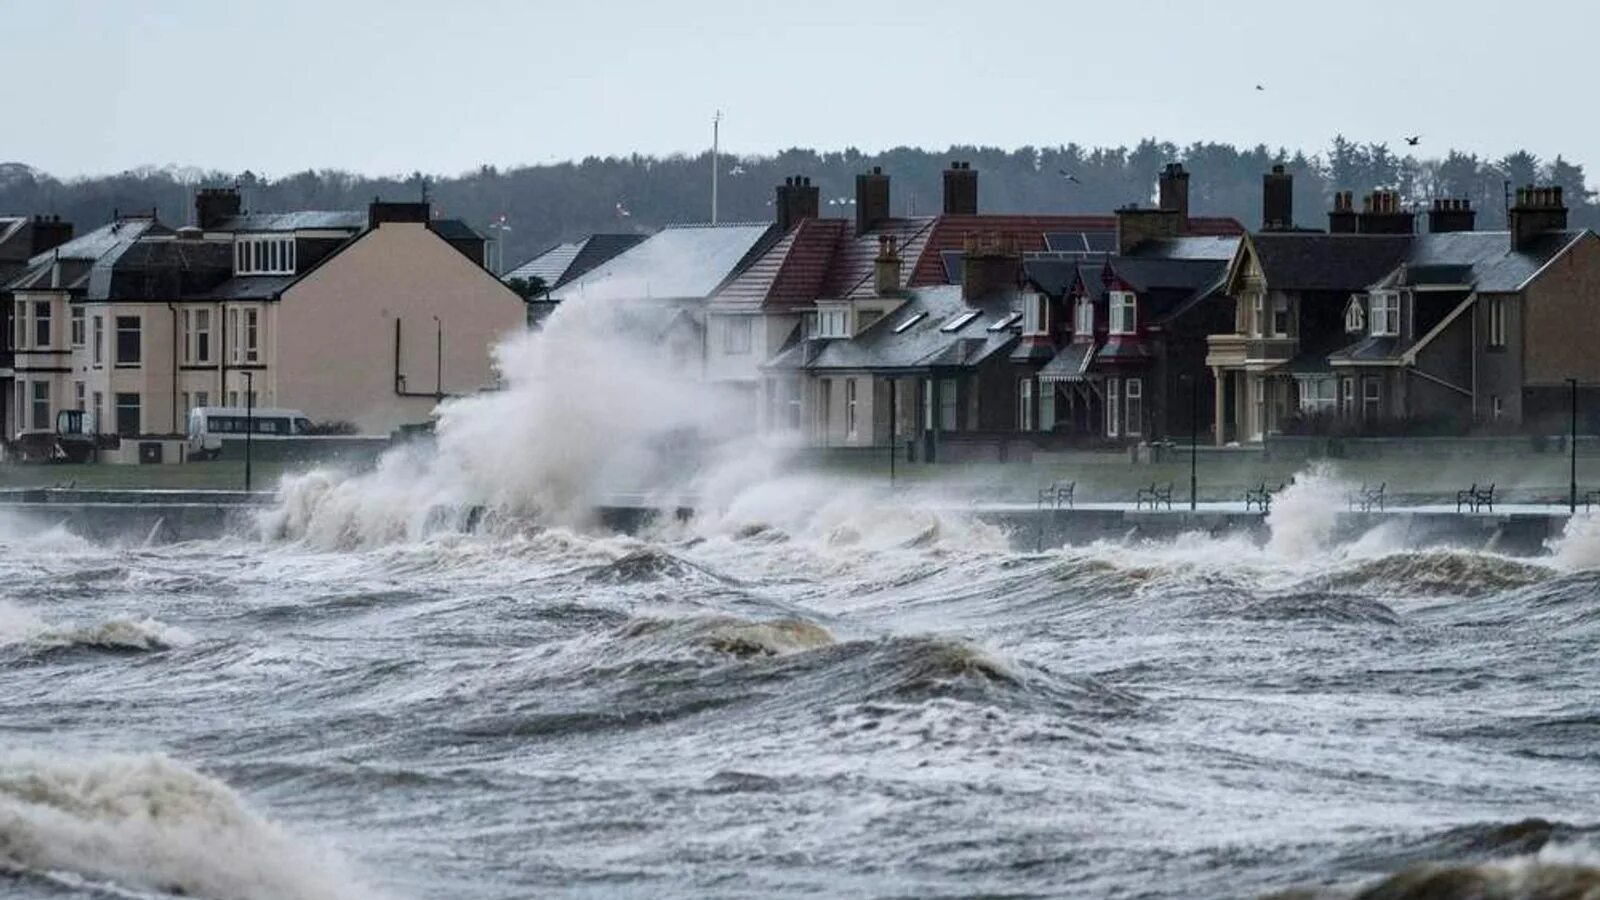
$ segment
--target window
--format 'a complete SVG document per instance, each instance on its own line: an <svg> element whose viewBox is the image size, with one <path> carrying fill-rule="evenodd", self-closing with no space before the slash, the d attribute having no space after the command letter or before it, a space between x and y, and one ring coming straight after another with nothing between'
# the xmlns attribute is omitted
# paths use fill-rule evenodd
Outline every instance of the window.
<svg viewBox="0 0 1600 900"><path fill-rule="evenodd" d="M1497 421L1502 417L1503 411L1501 398L1497 395L1490 396L1490 406L1492 419Z"/></svg>
<svg viewBox="0 0 1600 900"><path fill-rule="evenodd" d="M1376 377L1366 377L1363 381L1363 416L1367 421L1376 420L1381 413L1381 381Z"/></svg>
<svg viewBox="0 0 1600 900"><path fill-rule="evenodd" d="M253 308L244 310L244 320L245 338L244 342L245 362L252 363L259 361L259 330L258 326L259 310Z"/></svg>
<svg viewBox="0 0 1600 900"><path fill-rule="evenodd" d="M849 378L845 382L846 434L854 438L857 434L857 395L858 383L856 378Z"/></svg>
<svg viewBox="0 0 1600 900"><path fill-rule="evenodd" d="M1136 331L1135 296L1132 292L1114 291L1109 294L1109 330L1111 334L1122 335L1133 335Z"/></svg>
<svg viewBox="0 0 1600 900"><path fill-rule="evenodd" d="M1337 400L1335 395L1336 387L1333 377L1299 378L1300 396L1300 408L1303 413L1315 415L1332 412L1336 407Z"/></svg>
<svg viewBox="0 0 1600 900"><path fill-rule="evenodd" d="M294 274L296 250L294 238L285 236L242 236L236 239L235 274Z"/></svg>
<svg viewBox="0 0 1600 900"><path fill-rule="evenodd" d="M1488 315L1489 320L1488 327L1488 346L1497 348L1506 346L1506 298L1496 296L1489 298Z"/></svg>
<svg viewBox="0 0 1600 900"><path fill-rule="evenodd" d="M1355 402L1355 378L1347 377L1342 380L1341 388L1342 400L1341 404L1344 415L1353 417L1356 411Z"/></svg>
<svg viewBox="0 0 1600 900"><path fill-rule="evenodd" d="M940 406L939 421L940 429L944 431L955 431L958 426L957 418L958 408L958 382L954 379L940 379Z"/></svg>
<svg viewBox="0 0 1600 900"><path fill-rule="evenodd" d="M186 391L182 393L182 405L184 422L188 420L193 408L191 401L191 394Z"/></svg>
<svg viewBox="0 0 1600 900"><path fill-rule="evenodd" d="M136 365L140 363L142 355L141 320L136 316L117 316L115 320L116 330L116 365Z"/></svg>
<svg viewBox="0 0 1600 900"><path fill-rule="evenodd" d="M952 318L940 327L940 331L944 333L954 333L964 327L979 315L979 312L970 310L961 313Z"/></svg>
<svg viewBox="0 0 1600 900"><path fill-rule="evenodd" d="M132 436L140 433L141 394L135 393L117 393L115 397L116 403L116 422L117 434L123 436Z"/></svg>
<svg viewBox="0 0 1600 900"><path fill-rule="evenodd" d="M753 320L749 317L740 316L723 318L723 352L728 355L746 355L751 352L752 344Z"/></svg>
<svg viewBox="0 0 1600 900"><path fill-rule="evenodd" d="M105 340L104 316L96 315L93 319L93 363L96 367L103 365Z"/></svg>
<svg viewBox="0 0 1600 900"><path fill-rule="evenodd" d="M1273 297L1273 310L1272 325L1273 335L1277 337L1287 337L1290 333L1290 303L1288 297L1278 294Z"/></svg>
<svg viewBox="0 0 1600 900"><path fill-rule="evenodd" d="M1077 300L1075 334L1082 336L1092 336L1094 331L1094 309L1092 300L1086 297Z"/></svg>
<svg viewBox="0 0 1600 900"><path fill-rule="evenodd" d="M1126 434L1131 437L1142 434L1142 378L1128 378L1125 384L1126 418Z"/></svg>
<svg viewBox="0 0 1600 900"><path fill-rule="evenodd" d="M1033 402L1034 384L1031 378L1023 378L1018 381L1018 413L1017 417L1018 429L1022 431L1034 431Z"/></svg>
<svg viewBox="0 0 1600 900"><path fill-rule="evenodd" d="M79 348L85 345L85 312L82 306L73 306L70 310L70 347Z"/></svg>
<svg viewBox="0 0 1600 900"><path fill-rule="evenodd" d="M28 304L20 300L14 303L13 349L20 350L26 348L28 331L26 326Z"/></svg>
<svg viewBox="0 0 1600 900"><path fill-rule="evenodd" d="M895 326L893 330L895 334L903 333L920 321L925 318L926 313L919 312L912 315Z"/></svg>
<svg viewBox="0 0 1600 900"><path fill-rule="evenodd" d="M1252 295L1252 333L1258 337L1264 336L1265 322L1265 294L1258 292Z"/></svg>
<svg viewBox="0 0 1600 900"><path fill-rule="evenodd" d="M237 390L228 391L228 406L232 408L237 408L239 405L239 394Z"/></svg>
<svg viewBox="0 0 1600 900"><path fill-rule="evenodd" d="M1352 334L1363 333L1366 329L1364 309L1358 296L1352 296L1347 307L1345 318L1345 332Z"/></svg>
<svg viewBox="0 0 1600 900"><path fill-rule="evenodd" d="M183 361L187 364L202 364L211 362L211 322L210 309L186 309L182 314L183 337Z"/></svg>
<svg viewBox="0 0 1600 900"><path fill-rule="evenodd" d="M33 381L32 386L32 428L36 431L49 431L51 427L50 420L50 383L46 381Z"/></svg>
<svg viewBox="0 0 1600 900"><path fill-rule="evenodd" d="M849 336L848 327L849 310L844 308L819 309L817 316L817 323L816 338L843 338Z"/></svg>
<svg viewBox="0 0 1600 900"><path fill-rule="evenodd" d="M923 427L925 431L934 431L936 426L935 417L934 384L933 379L924 379L922 383L923 393L922 407L923 411Z"/></svg>
<svg viewBox="0 0 1600 900"><path fill-rule="evenodd" d="M1371 298L1370 333L1373 336L1397 336L1399 332L1399 297L1397 293L1385 291L1372 293Z"/></svg>
<svg viewBox="0 0 1600 900"><path fill-rule="evenodd" d="M194 395L194 403L195 407L204 407L209 406L209 392L196 392Z"/></svg>
<svg viewBox="0 0 1600 900"><path fill-rule="evenodd" d="M51 326L52 322L51 303L47 301L35 301L34 306L34 344L36 349L46 350L51 347L52 341Z"/></svg>
<svg viewBox="0 0 1600 900"><path fill-rule="evenodd" d="M1056 386L1052 383L1043 383L1039 387L1038 396L1039 410L1038 421L1039 431L1052 431L1055 427L1055 412Z"/></svg>
<svg viewBox="0 0 1600 900"><path fill-rule="evenodd" d="M1106 380L1106 401L1105 405L1106 421L1106 434L1110 437L1117 437L1119 433L1120 395L1120 388L1119 379L1111 378Z"/></svg>
<svg viewBox="0 0 1600 900"><path fill-rule="evenodd" d="M78 380L74 385L74 397L75 409L82 411L86 411L86 383Z"/></svg>
<svg viewBox="0 0 1600 900"><path fill-rule="evenodd" d="M801 425L801 413L802 409L801 394L801 383L799 379L790 379L785 383L787 414L786 420L787 429L792 432L799 432Z"/></svg>
<svg viewBox="0 0 1600 900"><path fill-rule="evenodd" d="M1024 321L1023 332L1029 335L1038 335L1047 334L1049 330L1047 298L1041 294L1030 294L1023 297L1023 317ZM991 326L990 331L1001 330L1017 320L1016 313Z"/></svg>
<svg viewBox="0 0 1600 900"><path fill-rule="evenodd" d="M824 378L817 381L817 401L816 422L818 432L825 442L830 435L831 429L831 405L832 379Z"/></svg>
<svg viewBox="0 0 1600 900"><path fill-rule="evenodd" d="M95 423L102 421L100 418L104 409L104 397L103 393L98 391L93 393L93 407L91 412L95 419ZM94 427L90 428L91 432L95 433L99 433L99 428L97 423Z"/></svg>
<svg viewBox="0 0 1600 900"><path fill-rule="evenodd" d="M235 363L239 362L241 357L241 347L239 323L239 309L228 309L228 332L226 336L229 342L231 361Z"/></svg>

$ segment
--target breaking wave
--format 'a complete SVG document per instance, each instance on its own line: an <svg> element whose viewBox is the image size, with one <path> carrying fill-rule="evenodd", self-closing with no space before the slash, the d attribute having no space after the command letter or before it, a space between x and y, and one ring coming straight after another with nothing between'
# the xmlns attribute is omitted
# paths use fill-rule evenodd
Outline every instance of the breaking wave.
<svg viewBox="0 0 1600 900"><path fill-rule="evenodd" d="M1570 517L1560 536L1550 541L1548 545L1556 565L1568 570L1583 570L1600 568L1600 516L1585 513Z"/></svg>
<svg viewBox="0 0 1600 900"><path fill-rule="evenodd" d="M378 896L319 848L301 842L255 812L226 785L161 756L112 755L84 758L14 752L0 757L0 869L47 877L59 873L109 881L121 887L218 900L338 900Z"/></svg>
<svg viewBox="0 0 1600 900"><path fill-rule="evenodd" d="M0 600L0 647L13 646L35 653L80 648L128 652L156 651L185 647L194 643L194 637L185 630L148 618L139 619L115 618L92 624L50 624L28 611Z"/></svg>
<svg viewBox="0 0 1600 900"><path fill-rule="evenodd" d="M1550 579L1555 573L1547 566L1491 554L1438 549L1434 550L1400 552L1369 559L1359 559L1332 573L1315 577L1312 582L1330 590L1370 590L1399 591L1416 595L1440 595L1473 596L1536 584Z"/></svg>

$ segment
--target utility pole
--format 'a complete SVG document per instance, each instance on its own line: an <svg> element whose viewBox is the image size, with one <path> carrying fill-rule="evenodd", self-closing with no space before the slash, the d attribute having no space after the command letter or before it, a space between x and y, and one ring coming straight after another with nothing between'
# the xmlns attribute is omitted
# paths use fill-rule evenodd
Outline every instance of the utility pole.
<svg viewBox="0 0 1600 900"><path fill-rule="evenodd" d="M1199 379L1191 375L1183 376L1190 382L1191 390L1191 447L1190 512L1197 511L1197 455L1198 433L1198 389Z"/></svg>
<svg viewBox="0 0 1600 900"><path fill-rule="evenodd" d="M248 494L252 488L252 449L254 396L253 385L253 371L246 370L241 373L246 381L246 429L245 452L245 490Z"/></svg>
<svg viewBox="0 0 1600 900"><path fill-rule="evenodd" d="M889 475L891 488L895 486L896 474L897 428L897 378L890 377L889 382L890 391L888 408L889 422L889 448L890 452L889 467Z"/></svg>
<svg viewBox="0 0 1600 900"><path fill-rule="evenodd" d="M1570 393L1570 437L1569 442L1570 476L1569 513L1575 515L1578 489L1577 484L1577 466L1576 462L1577 450L1577 425L1578 417L1577 378L1568 378Z"/></svg>
<svg viewBox="0 0 1600 900"><path fill-rule="evenodd" d="M720 122L724 116L718 109L713 116L713 149L711 195L711 224L718 224L718 181L720 162Z"/></svg>

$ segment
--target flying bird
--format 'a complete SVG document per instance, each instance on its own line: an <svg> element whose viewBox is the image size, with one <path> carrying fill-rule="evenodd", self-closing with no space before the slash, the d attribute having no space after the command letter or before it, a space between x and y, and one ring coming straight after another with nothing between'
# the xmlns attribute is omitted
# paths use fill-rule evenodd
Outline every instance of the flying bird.
<svg viewBox="0 0 1600 900"><path fill-rule="evenodd" d="M1081 181L1069 172L1063 169L1059 169L1058 174L1070 182L1077 184L1081 184Z"/></svg>
<svg viewBox="0 0 1600 900"><path fill-rule="evenodd" d="M729 170L728 174L735 177L744 175L746 171L742 165L736 165L731 169Z"/></svg>
<svg viewBox="0 0 1600 900"><path fill-rule="evenodd" d="M1422 135L1412 135L1404 138L1408 146L1418 146Z"/></svg>
<svg viewBox="0 0 1600 900"><path fill-rule="evenodd" d="M616 214L620 217L627 217L631 216L631 211L628 210L623 203L619 201L615 206Z"/></svg>
<svg viewBox="0 0 1600 900"><path fill-rule="evenodd" d="M1265 89L1263 85L1258 83L1256 84L1254 89L1257 91L1264 91Z"/></svg>

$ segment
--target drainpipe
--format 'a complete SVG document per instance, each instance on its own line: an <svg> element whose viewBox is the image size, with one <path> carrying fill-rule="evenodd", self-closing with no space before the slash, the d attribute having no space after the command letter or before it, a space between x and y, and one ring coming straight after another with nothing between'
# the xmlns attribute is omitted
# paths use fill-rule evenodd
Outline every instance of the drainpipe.
<svg viewBox="0 0 1600 900"><path fill-rule="evenodd" d="M180 353L178 339L178 312L172 301L167 301L167 306L172 317L172 370L171 393L171 432L175 434L179 433L177 426L178 417L177 410Z"/></svg>
<svg viewBox="0 0 1600 900"><path fill-rule="evenodd" d="M228 340L227 301L222 301L219 306L217 326L220 333L219 346L221 353L219 359L219 388L217 400L217 406L227 406L226 374L228 369Z"/></svg>

